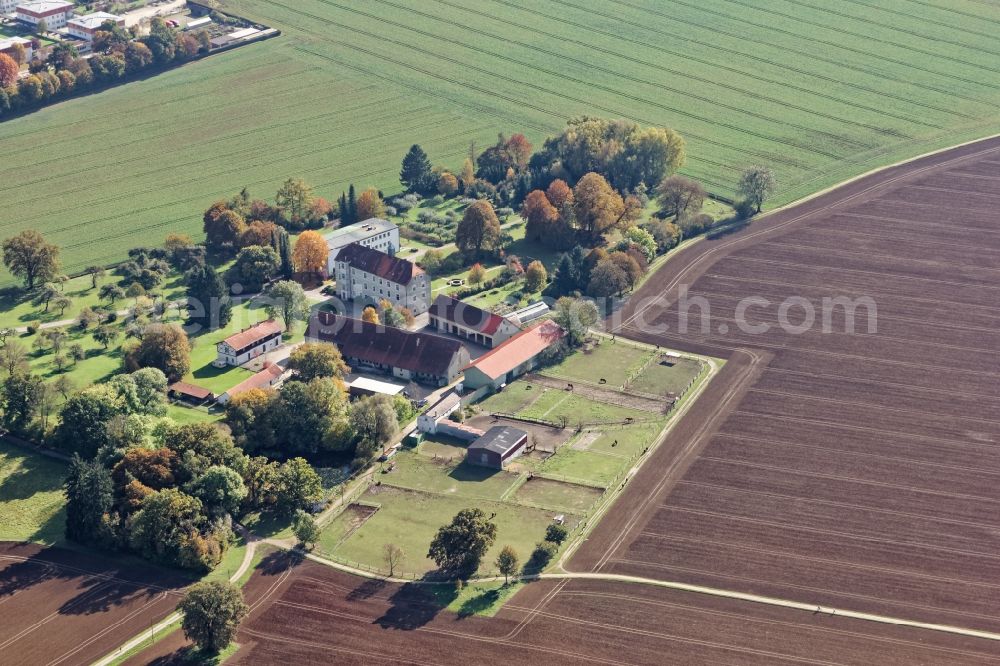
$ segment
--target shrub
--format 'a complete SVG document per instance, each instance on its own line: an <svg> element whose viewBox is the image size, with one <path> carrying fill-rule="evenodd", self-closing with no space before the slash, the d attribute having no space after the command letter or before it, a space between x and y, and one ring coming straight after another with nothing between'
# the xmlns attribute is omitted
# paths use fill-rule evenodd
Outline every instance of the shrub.
<svg viewBox="0 0 1000 666"><path fill-rule="evenodd" d="M444 198L441 194L437 194L432 197L427 201L425 205L432 206L438 206L444 202Z"/></svg>
<svg viewBox="0 0 1000 666"><path fill-rule="evenodd" d="M400 215L396 207L392 206L386 206L386 215L391 217Z"/></svg>
<svg viewBox="0 0 1000 666"><path fill-rule="evenodd" d="M735 206L735 211L739 219L747 219L753 216L756 211L755 205L750 201L745 199L738 202Z"/></svg>
<svg viewBox="0 0 1000 666"><path fill-rule="evenodd" d="M545 541L557 544L561 544L565 541L569 534L568 530L564 525L553 523L548 526L545 537Z"/></svg>
<svg viewBox="0 0 1000 666"><path fill-rule="evenodd" d="M525 570L535 572L540 571L548 565L557 553L559 547L556 543L549 541L544 541L537 544L525 566Z"/></svg>
<svg viewBox="0 0 1000 666"><path fill-rule="evenodd" d="M27 324L26 328L28 335L33 335L37 333L41 328L42 322L37 320Z"/></svg>

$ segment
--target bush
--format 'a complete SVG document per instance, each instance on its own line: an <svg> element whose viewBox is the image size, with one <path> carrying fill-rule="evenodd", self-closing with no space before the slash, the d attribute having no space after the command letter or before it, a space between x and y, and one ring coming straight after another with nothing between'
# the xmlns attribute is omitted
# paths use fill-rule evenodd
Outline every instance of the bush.
<svg viewBox="0 0 1000 666"><path fill-rule="evenodd" d="M41 328L42 322L37 320L32 322L31 322L26 326L27 334L32 335L36 334Z"/></svg>
<svg viewBox="0 0 1000 666"><path fill-rule="evenodd" d="M755 206L750 200L740 200L735 206L736 215L740 219L749 219L755 214L756 210Z"/></svg>
<svg viewBox="0 0 1000 666"><path fill-rule="evenodd" d="M392 206L386 206L385 211L388 217L398 216L399 214L396 207Z"/></svg>
<svg viewBox="0 0 1000 666"><path fill-rule="evenodd" d="M553 523L548 526L545 537L545 541L557 544L561 544L565 541L569 534L568 530L564 525Z"/></svg>
<svg viewBox="0 0 1000 666"><path fill-rule="evenodd" d="M426 201L424 205L431 206L436 206L440 205L444 202L444 198L441 194L437 194L432 197Z"/></svg>
<svg viewBox="0 0 1000 666"><path fill-rule="evenodd" d="M558 545L550 541L544 541L537 544L525 566L525 571L538 572L545 568L552 560L555 556L558 550Z"/></svg>

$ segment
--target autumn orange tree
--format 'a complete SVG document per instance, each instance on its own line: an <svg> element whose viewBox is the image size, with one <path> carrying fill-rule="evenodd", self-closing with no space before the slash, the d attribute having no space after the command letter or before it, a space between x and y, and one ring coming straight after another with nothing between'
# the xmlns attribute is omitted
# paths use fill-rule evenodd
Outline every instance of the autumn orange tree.
<svg viewBox="0 0 1000 666"><path fill-rule="evenodd" d="M368 306L363 309L362 315L362 321L377 325L381 323L379 317L377 310L373 306Z"/></svg>
<svg viewBox="0 0 1000 666"><path fill-rule="evenodd" d="M561 209L564 205L573 203L573 191L563 179L555 179L549 186L546 191L547 200L557 209Z"/></svg>
<svg viewBox="0 0 1000 666"><path fill-rule="evenodd" d="M16 84L19 70L19 66L15 60L5 53L0 53L0 87L6 88Z"/></svg>
<svg viewBox="0 0 1000 666"><path fill-rule="evenodd" d="M385 217L386 213L385 205L378 191L375 187L369 187L358 196L356 204L356 221L363 221L372 218L381 218Z"/></svg>
<svg viewBox="0 0 1000 666"><path fill-rule="evenodd" d="M559 221L559 213L557 209L549 200L544 192L540 190L534 190L528 194L523 203L520 213L526 224L525 231L528 238L535 240L541 240L543 236L552 231L554 226Z"/></svg>
<svg viewBox="0 0 1000 666"><path fill-rule="evenodd" d="M500 224L492 205L488 201L478 200L469 206L466 210L463 217L456 230L456 245L464 252L474 252L477 256L484 250L496 250L500 244L501 232Z"/></svg>
<svg viewBox="0 0 1000 666"><path fill-rule="evenodd" d="M326 269L329 249L325 239L316 231L305 231L297 239L294 247L293 258L295 270L301 273L314 273L321 272Z"/></svg>
<svg viewBox="0 0 1000 666"><path fill-rule="evenodd" d="M594 172L584 174L574 189L574 213L579 230L593 241L599 240L605 233L622 226L635 219L641 210L641 205L636 197L630 196L625 200L614 190L603 176Z"/></svg>

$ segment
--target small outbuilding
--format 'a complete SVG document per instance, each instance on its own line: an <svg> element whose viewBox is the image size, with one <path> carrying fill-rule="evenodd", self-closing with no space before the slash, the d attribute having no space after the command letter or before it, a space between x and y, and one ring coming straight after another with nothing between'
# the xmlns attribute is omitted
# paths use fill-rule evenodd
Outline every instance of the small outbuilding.
<svg viewBox="0 0 1000 666"><path fill-rule="evenodd" d="M524 452L528 442L528 433L521 429L508 426L493 426L484 435L469 445L466 456L466 462L476 465L501 470L505 468L510 461L519 456Z"/></svg>
<svg viewBox="0 0 1000 666"><path fill-rule="evenodd" d="M168 387L168 397L197 405L200 405L215 399L215 395L209 390L196 385L184 382L175 382Z"/></svg>

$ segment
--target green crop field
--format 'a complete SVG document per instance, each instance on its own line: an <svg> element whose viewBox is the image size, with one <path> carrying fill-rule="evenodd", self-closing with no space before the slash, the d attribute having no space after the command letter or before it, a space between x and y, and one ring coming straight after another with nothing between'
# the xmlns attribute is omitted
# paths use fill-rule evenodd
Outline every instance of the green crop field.
<svg viewBox="0 0 1000 666"><path fill-rule="evenodd" d="M214 200L248 185L256 196L271 196L282 179L300 175L331 199L351 182L396 191L399 162L409 144L420 142L436 163L458 167L471 139L482 149L499 132L523 131L537 145L572 116L587 113L677 128L689 142L686 174L701 179L714 192L730 195L741 167L757 162L773 166L781 186L772 204L790 201L875 166L994 132L1000 115L1000 50L994 38L1000 25L1000 6L972 0L847 0L833 4L812 0L609 0L600 3L583 0L374 0L364 3L329 0L230 0L226 7L284 30L282 37L196 62L164 74L54 106L1 124L0 236L35 227L64 247L65 266L69 271L121 258L128 247L157 242L169 231L200 232L200 213Z"/></svg>

